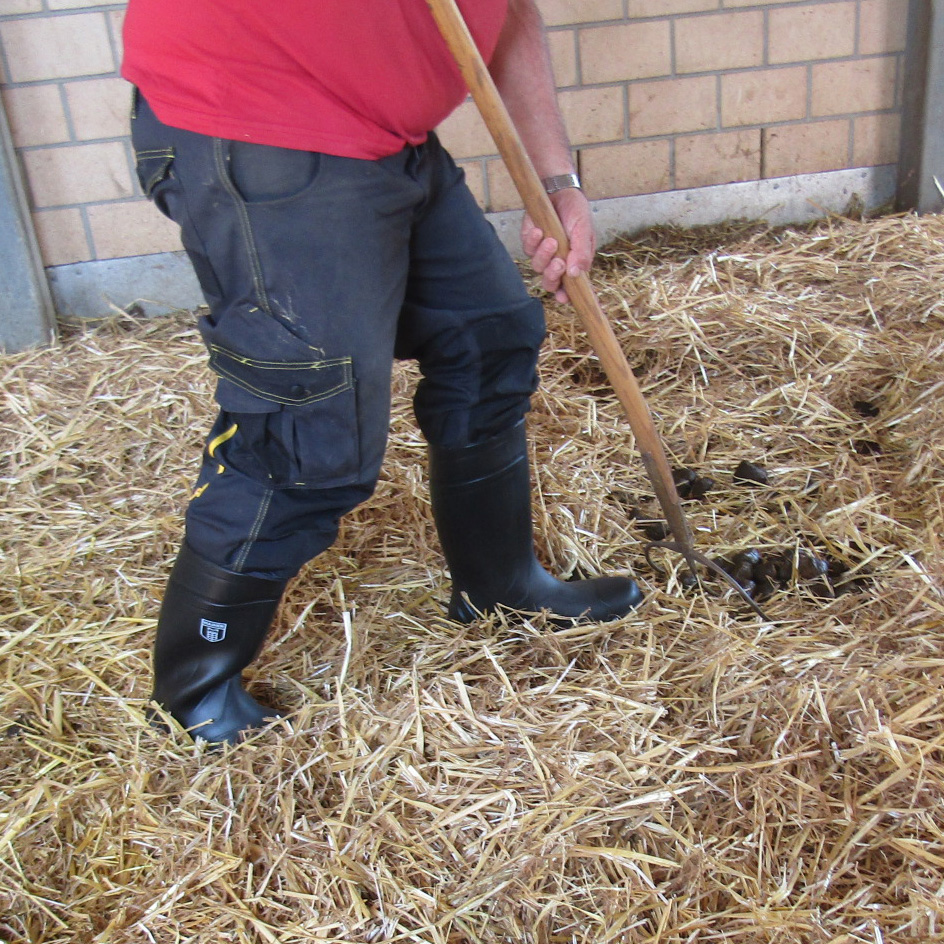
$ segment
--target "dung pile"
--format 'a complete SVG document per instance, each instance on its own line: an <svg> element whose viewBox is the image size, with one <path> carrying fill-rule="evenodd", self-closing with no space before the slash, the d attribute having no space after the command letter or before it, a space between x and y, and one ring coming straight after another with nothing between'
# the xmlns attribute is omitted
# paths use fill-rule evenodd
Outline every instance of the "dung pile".
<svg viewBox="0 0 944 944"><path fill-rule="evenodd" d="M660 516L622 413L570 313L549 306L550 333L530 421L540 556L560 576L632 571L649 595L642 611L617 623L554 632L541 617L453 625L442 616L448 593L424 484L424 447L409 414L414 367L399 367L388 458L376 496L345 521L339 543L294 580L264 653L246 676L253 693L290 711L291 727L218 752L152 731L145 722L151 633L211 407L211 384L192 315L67 329L59 348L0 359L0 701L0 941L36 944L191 944L411 941L444 944L655 942L925 942L944 940L944 311L944 220L907 216L772 231L736 226L693 232L660 230L606 247L593 277L677 466L712 484L684 502L700 550L731 562L746 551L792 563L765 595L763 621L720 580L689 587L684 565L665 554L660 575L645 563L645 527ZM806 555L833 562L857 592L826 593L798 567ZM766 483L734 474L745 461L765 470Z"/></svg>

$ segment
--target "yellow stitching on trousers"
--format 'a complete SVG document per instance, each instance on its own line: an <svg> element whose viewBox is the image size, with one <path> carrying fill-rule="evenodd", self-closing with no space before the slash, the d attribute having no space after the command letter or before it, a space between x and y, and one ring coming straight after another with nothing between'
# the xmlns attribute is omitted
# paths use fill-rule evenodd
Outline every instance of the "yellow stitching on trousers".
<svg viewBox="0 0 944 944"><path fill-rule="evenodd" d="M191 496L191 500L194 500L202 496L212 483L208 481L203 485L196 489ZM217 475L221 475L226 471L226 467L222 464L218 464Z"/></svg>
<svg viewBox="0 0 944 944"><path fill-rule="evenodd" d="M214 457L216 449L235 435L238 430L238 424L233 424L228 430L216 437L208 444L208 452L209 456Z"/></svg>

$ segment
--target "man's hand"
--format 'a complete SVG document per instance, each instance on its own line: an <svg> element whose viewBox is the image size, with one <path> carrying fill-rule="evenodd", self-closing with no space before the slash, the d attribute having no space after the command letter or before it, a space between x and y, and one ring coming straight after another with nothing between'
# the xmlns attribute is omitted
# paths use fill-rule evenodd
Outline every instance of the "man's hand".
<svg viewBox="0 0 944 944"><path fill-rule="evenodd" d="M550 199L562 223L569 242L569 251L565 259L557 256L558 247L557 239L546 237L526 213L522 223L521 235L523 249L530 258L533 269L542 276L542 289L553 294L559 303L567 302L568 296L561 282L565 274L575 277L590 270L595 252L596 245L589 202L583 192L575 188L567 188L551 195Z"/></svg>

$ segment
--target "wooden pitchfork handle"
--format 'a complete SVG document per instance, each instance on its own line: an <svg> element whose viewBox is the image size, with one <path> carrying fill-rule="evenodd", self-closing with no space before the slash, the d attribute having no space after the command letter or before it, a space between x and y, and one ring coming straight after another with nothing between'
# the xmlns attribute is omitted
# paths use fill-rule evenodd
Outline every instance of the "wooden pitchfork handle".
<svg viewBox="0 0 944 944"><path fill-rule="evenodd" d="M759 615L765 616L755 602L736 581L715 563L694 548L692 534L683 511L667 457L644 397L586 273L576 276L564 275L563 285L630 423L646 470L675 541L650 542L646 547L646 558L654 568L649 552L656 547L682 554L694 576L696 563L700 563L726 580ZM454 0L427 0L427 4L511 176L528 214L545 235L554 238L558 245L558 257L567 258L568 238L561 222L524 147L484 61Z"/></svg>

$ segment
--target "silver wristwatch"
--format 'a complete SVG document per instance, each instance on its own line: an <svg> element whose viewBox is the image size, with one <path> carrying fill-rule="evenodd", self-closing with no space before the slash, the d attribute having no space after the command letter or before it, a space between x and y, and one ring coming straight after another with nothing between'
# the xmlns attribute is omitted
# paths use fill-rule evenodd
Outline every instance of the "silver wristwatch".
<svg viewBox="0 0 944 944"><path fill-rule="evenodd" d="M542 179L542 183L547 193L552 194L560 190L571 188L581 189L580 179L576 173L565 174L547 177Z"/></svg>

